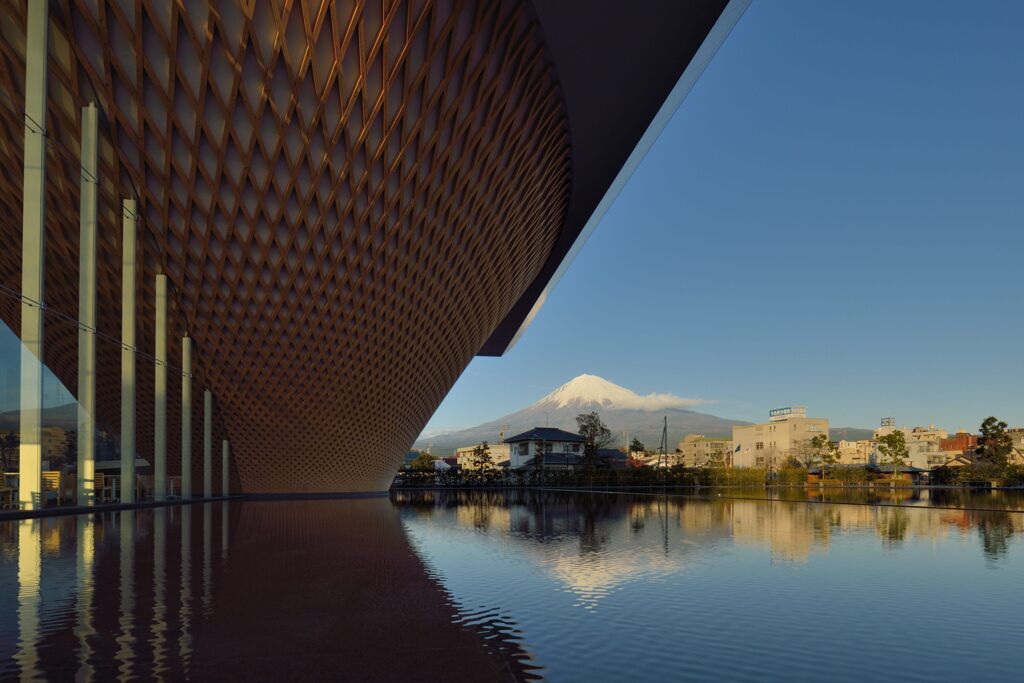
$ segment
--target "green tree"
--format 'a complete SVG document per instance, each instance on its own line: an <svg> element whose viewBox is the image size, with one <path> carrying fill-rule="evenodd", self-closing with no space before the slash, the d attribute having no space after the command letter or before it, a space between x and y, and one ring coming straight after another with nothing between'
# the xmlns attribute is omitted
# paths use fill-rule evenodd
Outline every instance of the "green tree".
<svg viewBox="0 0 1024 683"><path fill-rule="evenodd" d="M904 432L897 430L878 438L878 450L885 462L893 465L893 480L897 480L899 473L899 468L904 465L906 460L909 456L909 452L907 447Z"/></svg>
<svg viewBox="0 0 1024 683"><path fill-rule="evenodd" d="M821 467L821 479L824 481L827 477L827 468L839 461L838 447L829 441L827 435L820 434L811 439L811 446L817 454L817 460Z"/></svg>
<svg viewBox="0 0 1024 683"><path fill-rule="evenodd" d="M575 418L578 426L578 434L584 438L587 442L593 443L595 449L602 449L607 447L612 441L612 433L603 422L597 412L592 412L580 414Z"/></svg>
<svg viewBox="0 0 1024 683"><path fill-rule="evenodd" d="M539 439L534 442L535 449L534 464L534 470L541 473L544 467L547 450L547 444L543 439Z"/></svg>
<svg viewBox="0 0 1024 683"><path fill-rule="evenodd" d="M594 470L598 467L606 464L598 454L599 450L608 447L613 438L610 430L603 422L597 412L581 413L576 418L579 435L584 438L582 464L584 469L589 475L592 484ZM640 451L644 447L634 438L633 444L640 444Z"/></svg>
<svg viewBox="0 0 1024 683"><path fill-rule="evenodd" d="M1007 423L991 416L983 421L980 428L980 435L975 453L981 458L996 466L1003 467L1007 465L1009 456L1013 449L1013 439L1007 431Z"/></svg>
<svg viewBox="0 0 1024 683"><path fill-rule="evenodd" d="M487 440L473 448L471 459L474 469L485 475L490 473L494 466L493 458L492 458Z"/></svg>
<svg viewBox="0 0 1024 683"><path fill-rule="evenodd" d="M646 449L643 443L636 438L634 438L631 442L629 447L630 453L637 452L641 453L645 453Z"/></svg>
<svg viewBox="0 0 1024 683"><path fill-rule="evenodd" d="M433 457L428 453L421 451L412 462L412 469L418 471L433 471L435 468Z"/></svg>

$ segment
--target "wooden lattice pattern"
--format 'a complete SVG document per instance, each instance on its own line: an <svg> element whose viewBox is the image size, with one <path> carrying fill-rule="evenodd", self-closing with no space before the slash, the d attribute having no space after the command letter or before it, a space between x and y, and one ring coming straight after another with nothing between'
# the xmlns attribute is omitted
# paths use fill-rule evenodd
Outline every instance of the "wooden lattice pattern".
<svg viewBox="0 0 1024 683"><path fill-rule="evenodd" d="M370 490L386 487L407 449L458 376L545 263L564 220L570 185L569 139L561 95L529 6L520 0L486 2L281 0L205 2L62 0L51 5L47 191L46 304L73 317L77 309L79 107L93 99L101 111L99 331L117 338L120 328L121 197L138 196L140 217L139 346L152 354L154 275L166 271L172 292L170 358L177 367L182 334L194 339L194 464L202 450L201 390L210 387L217 401L216 463L221 435L231 441L238 484L250 492ZM25 2L4 0L2 7L0 158L3 251L0 266L4 287L18 289L20 268L22 120ZM118 348L100 340L98 401L100 425L116 433L119 413ZM50 317L46 334L46 362L74 391L76 328ZM139 455L152 453L152 365L139 363ZM177 474L180 377L170 373L169 474ZM0 315L17 330L18 306L3 296Z"/></svg>

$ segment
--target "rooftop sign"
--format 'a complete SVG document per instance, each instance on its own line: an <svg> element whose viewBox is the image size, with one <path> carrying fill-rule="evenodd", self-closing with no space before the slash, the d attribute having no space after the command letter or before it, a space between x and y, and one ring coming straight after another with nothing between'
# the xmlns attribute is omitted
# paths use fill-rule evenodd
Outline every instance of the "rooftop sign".
<svg viewBox="0 0 1024 683"><path fill-rule="evenodd" d="M787 419L789 417L806 417L806 406L787 406L770 410L769 415L770 421L779 421Z"/></svg>

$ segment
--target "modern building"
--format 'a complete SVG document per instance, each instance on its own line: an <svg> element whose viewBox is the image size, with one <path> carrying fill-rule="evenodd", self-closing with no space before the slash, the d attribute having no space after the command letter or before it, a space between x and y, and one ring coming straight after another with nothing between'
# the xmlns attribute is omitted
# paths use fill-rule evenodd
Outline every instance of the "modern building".
<svg viewBox="0 0 1024 683"><path fill-rule="evenodd" d="M509 466L512 470L534 466L538 454L543 454L542 461L544 469L567 469L572 467L583 453L583 446L586 440L581 436L558 428L536 427L531 430L515 435L505 440L510 449Z"/></svg>
<svg viewBox="0 0 1024 683"><path fill-rule="evenodd" d="M29 0L0 7L0 102L0 239L0 319L21 338L22 504L30 508L40 482L39 421L43 362L79 400L84 430L106 429L120 438L125 477L137 455L153 462L157 492L167 477L184 471L187 489L199 494L367 491L387 488L405 453L474 355L501 356L517 339L747 5L747 0L644 3L513 0L408 3L290 2L143 3ZM84 448L79 469L92 469L95 458Z"/></svg>
<svg viewBox="0 0 1024 683"><path fill-rule="evenodd" d="M492 462L497 467L508 467L510 460L510 446L508 443L488 444L488 448ZM460 447L455 449L455 456L458 464L462 470L467 471L477 470L477 466L474 461L474 451L480 444L475 445Z"/></svg>
<svg viewBox="0 0 1024 683"><path fill-rule="evenodd" d="M871 440L858 440L854 441L846 440L841 440L837 443L839 459L839 464L848 465L858 465L865 466L876 462L876 443Z"/></svg>
<svg viewBox="0 0 1024 683"><path fill-rule="evenodd" d="M944 464L956 455L955 449L945 450L941 446L948 437L948 432L934 425L910 427L896 427L895 422L890 417L882 420L882 425L874 431L874 438L876 442L881 437L896 431L903 432L908 452L907 465L911 467L927 470ZM883 464L884 459L876 453L875 463Z"/></svg>
<svg viewBox="0 0 1024 683"><path fill-rule="evenodd" d="M688 434L677 445L678 461L672 464L681 464L686 467L693 467L716 466L731 467L733 451L732 440L718 437L706 437L700 434Z"/></svg>
<svg viewBox="0 0 1024 683"><path fill-rule="evenodd" d="M883 419L883 424L874 430L873 437L876 442L881 437L896 431L903 432L906 442L919 441L933 443L937 446L949 436L947 431L932 424L927 427L922 426L918 426L911 428L905 426L897 427L894 423L889 423L889 419Z"/></svg>
<svg viewBox="0 0 1024 683"><path fill-rule="evenodd" d="M771 410L769 414L769 421L765 423L732 427L733 468L765 467L776 468L791 456L798 457L808 448L811 440L816 436L823 435L828 439L829 429L829 419L807 417L806 406L790 406Z"/></svg>

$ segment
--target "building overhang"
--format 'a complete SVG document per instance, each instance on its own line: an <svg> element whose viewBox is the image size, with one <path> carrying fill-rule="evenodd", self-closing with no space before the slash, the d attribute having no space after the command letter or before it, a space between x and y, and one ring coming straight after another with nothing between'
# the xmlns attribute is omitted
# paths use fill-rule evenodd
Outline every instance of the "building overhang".
<svg viewBox="0 0 1024 683"><path fill-rule="evenodd" d="M582 13L577 5L557 0L534 0L533 4L559 79L569 122L573 173L569 206L562 231L543 268L479 351L480 356L501 356L514 346L675 112L750 3L750 0L718 0L660 3L625 3L614 0L593 0Z"/></svg>

